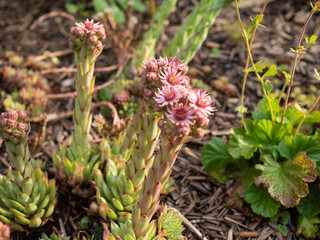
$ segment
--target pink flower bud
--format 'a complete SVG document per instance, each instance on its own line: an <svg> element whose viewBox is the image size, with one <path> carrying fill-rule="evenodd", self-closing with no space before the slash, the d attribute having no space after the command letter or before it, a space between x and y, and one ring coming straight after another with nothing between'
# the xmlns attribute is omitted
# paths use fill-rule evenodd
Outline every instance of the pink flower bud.
<svg viewBox="0 0 320 240"><path fill-rule="evenodd" d="M18 114L20 119L24 121L27 121L28 120L28 116L24 111L20 110L16 110Z"/></svg>
<svg viewBox="0 0 320 240"><path fill-rule="evenodd" d="M149 72L157 72L158 68L158 66L157 61L153 59L153 60L148 61L145 65L146 70Z"/></svg>
<svg viewBox="0 0 320 240"><path fill-rule="evenodd" d="M9 118L15 120L16 120L18 119L18 115L17 111L13 110L9 110L9 112L7 112L8 119Z"/></svg>
<svg viewBox="0 0 320 240"><path fill-rule="evenodd" d="M188 136L190 132L190 128L189 124L184 124L186 125L176 125L173 129L174 134L178 136L180 135L187 136Z"/></svg>
<svg viewBox="0 0 320 240"><path fill-rule="evenodd" d="M17 127L19 130L24 131L28 129L28 124L21 122L19 122Z"/></svg>
<svg viewBox="0 0 320 240"><path fill-rule="evenodd" d="M204 135L204 130L200 128L199 128L195 130L197 131L196 132L195 137L198 138L202 138Z"/></svg>
<svg viewBox="0 0 320 240"><path fill-rule="evenodd" d="M157 78L157 73L153 72L148 72L147 74L146 72L146 77L148 81L155 81Z"/></svg>
<svg viewBox="0 0 320 240"><path fill-rule="evenodd" d="M16 127L17 123L18 122L12 119L8 119L7 121L7 125L9 128L13 128Z"/></svg>
<svg viewBox="0 0 320 240"><path fill-rule="evenodd" d="M158 127L161 129L165 129L167 126L168 125L166 120L164 119L160 119L158 122Z"/></svg>
<svg viewBox="0 0 320 240"><path fill-rule="evenodd" d="M105 29L103 28L99 28L96 32L97 36L98 36L100 41L104 40L106 37Z"/></svg>
<svg viewBox="0 0 320 240"><path fill-rule="evenodd" d="M2 118L1 120L1 124L4 128L7 124L7 118Z"/></svg>
<svg viewBox="0 0 320 240"><path fill-rule="evenodd" d="M96 35L90 35L88 39L88 40L91 44L95 44L98 43L98 39Z"/></svg>
<svg viewBox="0 0 320 240"><path fill-rule="evenodd" d="M12 133L12 134L15 138L19 138L21 136L21 132L17 130L14 130Z"/></svg>

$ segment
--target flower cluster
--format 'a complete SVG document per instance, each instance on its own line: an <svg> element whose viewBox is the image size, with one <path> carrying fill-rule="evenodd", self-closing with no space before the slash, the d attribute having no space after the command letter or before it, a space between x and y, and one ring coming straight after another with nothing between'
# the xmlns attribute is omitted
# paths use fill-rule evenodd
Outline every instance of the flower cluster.
<svg viewBox="0 0 320 240"><path fill-rule="evenodd" d="M76 50L80 48L85 44L86 44L91 47L89 48L94 51L94 50L101 51L103 47L103 45L101 41L105 39L106 35L105 30L102 24L98 23L96 23L92 20L87 19L86 21L78 23L76 23L76 26L71 27L71 32L72 36L70 40L71 40L72 50Z"/></svg>
<svg viewBox="0 0 320 240"><path fill-rule="evenodd" d="M11 111L1 113L0 118L0 134L2 138L6 141L17 142L26 137L27 134L29 130L29 126L27 122L28 118L26 113L24 111L20 110L9 110Z"/></svg>
<svg viewBox="0 0 320 240"><path fill-rule="evenodd" d="M200 128L207 126L209 122L208 117L213 114L216 110L212 105L212 99L208 93L200 89L193 89L189 84L190 80L186 75L188 68L183 62L176 58L160 58L158 59L153 59L143 64L142 80L145 86L145 95L151 98L150 104L152 104L156 110L164 112L164 120L159 122L159 127L164 130L164 129L176 136L186 136L190 135L194 137L200 137L203 133Z"/></svg>

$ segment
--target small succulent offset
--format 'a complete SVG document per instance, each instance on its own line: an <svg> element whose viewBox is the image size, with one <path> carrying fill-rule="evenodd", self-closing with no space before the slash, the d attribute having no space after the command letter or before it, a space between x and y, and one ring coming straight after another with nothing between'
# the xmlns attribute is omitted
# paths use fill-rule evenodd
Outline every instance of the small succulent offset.
<svg viewBox="0 0 320 240"><path fill-rule="evenodd" d="M75 61L77 66L76 81L76 89L77 95L75 99L75 106L73 114L74 127L75 129L72 135L72 146L68 148L65 146L60 147L60 155L54 154L53 159L54 165L57 171L56 178L63 180L68 180L69 185L73 186L89 180L92 178L92 169L95 164L98 164L98 155L93 155L88 139L88 137L92 121L92 114L90 113L93 88L94 88L95 78L93 75L95 62L97 58L100 54L103 48L102 40L105 39L105 31L102 25L93 21L88 19L82 23L76 23L76 26L71 28L71 33L72 35L70 40L72 49L74 51Z"/></svg>
<svg viewBox="0 0 320 240"><path fill-rule="evenodd" d="M0 220L5 223L9 224L12 229L18 231L24 231L30 228L37 228L44 224L53 212L56 202L56 189L54 180L48 181L47 175L41 170L39 166L35 166L31 157L27 143L30 126L28 122L28 118L25 112L21 110L12 110L0 114L0 135L4 142L9 155L10 166L8 170L7 176L0 175Z"/></svg>

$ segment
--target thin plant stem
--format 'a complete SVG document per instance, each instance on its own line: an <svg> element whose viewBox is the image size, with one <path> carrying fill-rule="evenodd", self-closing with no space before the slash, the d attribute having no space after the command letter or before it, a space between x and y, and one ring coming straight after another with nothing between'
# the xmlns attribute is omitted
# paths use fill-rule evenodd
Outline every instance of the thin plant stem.
<svg viewBox="0 0 320 240"><path fill-rule="evenodd" d="M310 13L302 29L297 45L295 53L294 63L293 64L290 75L291 77L289 84L287 93L284 107L281 118L281 122L280 124L282 125L284 117L286 111L288 106L288 102L291 90L295 72L298 61L298 58L300 54L298 53L298 49L300 48L303 36L305 32L307 26L311 18L315 12L316 10L313 8Z"/></svg>
<svg viewBox="0 0 320 240"><path fill-rule="evenodd" d="M280 94L278 99L278 103L280 103L281 100L285 90L289 81L286 80L282 88L282 90ZM320 24L316 29L314 33L312 35L316 36L316 34L317 36L320 30ZM303 55L300 55L297 61L297 65L299 63ZM311 44L307 44L305 48L305 50L307 50Z"/></svg>
<svg viewBox="0 0 320 240"><path fill-rule="evenodd" d="M304 116L303 116L296 129L294 135L298 134L299 130L301 127L301 126L306 118L313 110L319 101L320 99L320 93L315 100L312 105Z"/></svg>
<svg viewBox="0 0 320 240"><path fill-rule="evenodd" d="M246 63L243 80L241 95L241 106L243 106L244 102L244 94L246 82L247 77L248 73L247 70L249 65L249 61L250 59L248 54L247 56ZM255 34L258 27L258 25L256 25L253 30L249 45L250 50L251 49L254 37L255 37ZM241 117L242 123L245 129L246 129L246 125L244 119L244 112L241 111ZM268 2L268 0L266 0L264 4L260 13L260 15L263 15L263 11L264 12Z"/></svg>
<svg viewBox="0 0 320 240"><path fill-rule="evenodd" d="M247 34L245 30L244 29L241 19L238 5L237 0L235 0L235 3L237 12L238 20L242 31L243 37L244 35L247 51L248 51L248 55L255 73L258 79L261 84L262 88L262 90L265 96L269 106L272 121L274 122L274 115L272 109L271 103L264 86L263 81L263 80L258 72L258 71L254 63L250 48Z"/></svg>

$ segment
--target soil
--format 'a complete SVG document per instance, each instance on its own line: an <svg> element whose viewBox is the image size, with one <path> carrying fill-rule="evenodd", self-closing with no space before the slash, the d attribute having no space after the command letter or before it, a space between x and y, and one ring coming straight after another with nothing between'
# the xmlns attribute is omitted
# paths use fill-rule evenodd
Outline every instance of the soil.
<svg viewBox="0 0 320 240"><path fill-rule="evenodd" d="M207 39L190 64L192 78L201 80L210 86L216 99L215 104L218 110L213 118L204 138L187 143L183 148L173 169L174 191L163 197L163 202L172 208L178 209L184 218L185 234L187 239L283 239L304 239L295 235L297 220L294 213L288 227L288 234L282 235L277 229L276 224L253 214L245 203L239 203L238 208L227 206L232 181L225 185L217 184L205 170L200 161L201 149L204 144L217 136L226 142L229 138L229 130L233 127L241 126L241 120L235 109L240 103L240 93L242 85L243 71L246 61L246 49L238 25L235 7L232 5L222 10L210 31ZM58 151L57 144L70 143L71 139L73 102L74 80L72 71L74 67L73 56L68 47L68 32L75 19L86 19L80 15L72 15L66 12L63 1L29 0L2 0L0 4L0 62L2 66L9 65L4 52L11 50L24 58L44 56L46 51L54 52L61 51L58 65L42 70L37 65L24 62L25 66L41 74L48 82L50 94L66 93L67 98L58 98L56 94L46 102L46 112L48 120L44 142L36 143L42 133L43 120L36 117L32 118L31 142L34 156L40 157L46 161L50 176L54 176L52 172L51 151ZM294 55L290 52L290 48L295 48L302 28L310 10L309 1L305 0L270 1L264 14L263 27L259 28L252 48L254 60L265 60L289 69ZM76 221L86 214L84 207L90 199L71 198L60 190L56 212L43 227L27 236L23 234L12 234L14 239L38 239L41 232L49 233L53 230L57 233L65 232L68 236L80 231ZM115 39L106 40L104 49L95 66L101 70L96 73L96 86L106 83L126 59L125 51L119 53L115 47ZM312 93L312 86L318 88L320 82L313 77L314 70L320 61L319 57L320 47L316 45L311 47L298 66L294 82L294 87L300 88L302 93ZM165 45L174 34L185 17L197 5L198 0L180 0L177 5L176 11L171 15L160 45ZM247 117L253 111L262 95L261 87L253 74L249 74L245 92L244 105L248 108ZM264 1L246 0L240 4L241 14L244 22L249 26L250 18L259 14ZM235 92L221 92L214 88L214 82L223 76L237 88ZM0 75L0 89L9 93L20 88L18 83L6 82ZM8 164L4 146L0 144L1 167L3 174ZM316 28L317 14L311 21L305 35L310 36ZM273 81L274 89L281 89L283 82ZM3 97L0 101L0 111L4 111ZM98 94L94 94L94 102L99 103ZM88 10L92 11L91 1L87 1ZM98 108L93 108L94 113L98 113ZM142 20L144 16L140 15L138 19Z"/></svg>

